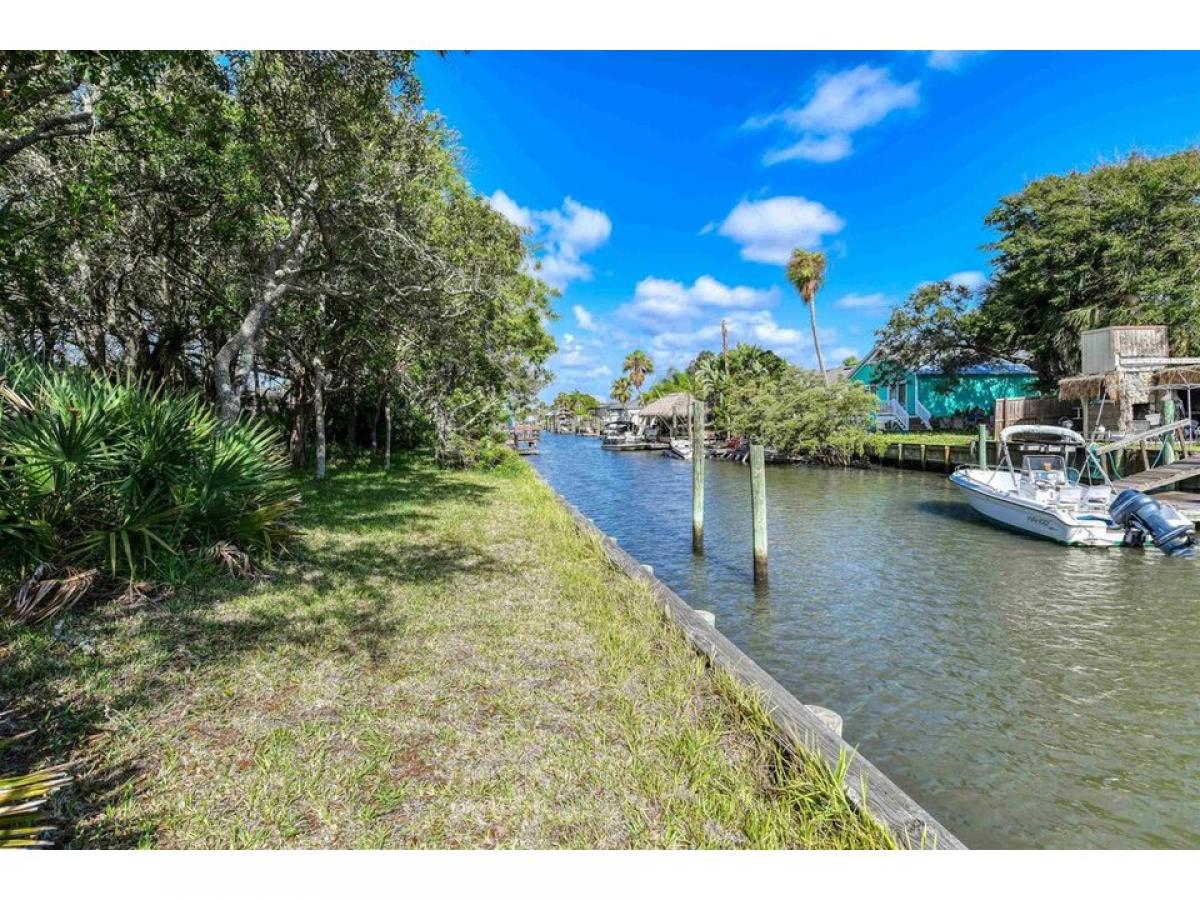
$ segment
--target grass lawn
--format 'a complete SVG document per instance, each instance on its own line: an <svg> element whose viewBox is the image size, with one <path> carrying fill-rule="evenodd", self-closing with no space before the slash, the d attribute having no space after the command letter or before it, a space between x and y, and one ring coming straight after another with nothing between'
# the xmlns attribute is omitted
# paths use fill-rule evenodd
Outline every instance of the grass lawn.
<svg viewBox="0 0 1200 900"><path fill-rule="evenodd" d="M60 797L67 845L83 847L877 847L892 845L878 824L851 809L835 775L813 760L783 761L753 700L711 673L659 615L645 587L616 573L527 469L506 473L445 473L409 456L388 473L366 468L337 472L325 483L305 486L304 544L273 580L254 585L219 579L179 589L168 598L134 607L77 608L46 627L23 628L0 618L0 709L16 707L22 726L39 728L20 764L74 760L77 782Z"/></svg>
<svg viewBox="0 0 1200 900"><path fill-rule="evenodd" d="M936 445L968 445L977 439L977 433L951 432L933 432L918 430L908 432L883 433L882 437L885 443L923 444ZM994 439L994 435L989 432L989 440Z"/></svg>

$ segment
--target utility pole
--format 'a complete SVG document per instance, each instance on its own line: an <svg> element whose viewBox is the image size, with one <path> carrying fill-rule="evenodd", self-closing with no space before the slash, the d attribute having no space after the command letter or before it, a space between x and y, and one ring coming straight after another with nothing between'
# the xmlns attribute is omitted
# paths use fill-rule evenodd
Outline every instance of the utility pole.
<svg viewBox="0 0 1200 900"><path fill-rule="evenodd" d="M728 328L726 320L724 318L721 322L723 354L723 360L725 375L729 377L728 342Z"/></svg>

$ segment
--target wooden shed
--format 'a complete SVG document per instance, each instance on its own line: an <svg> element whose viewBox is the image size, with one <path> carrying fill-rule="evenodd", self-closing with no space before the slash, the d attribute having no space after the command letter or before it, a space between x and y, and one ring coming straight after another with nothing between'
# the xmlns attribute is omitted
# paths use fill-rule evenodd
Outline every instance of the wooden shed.
<svg viewBox="0 0 1200 900"><path fill-rule="evenodd" d="M1115 326L1084 331L1080 334L1081 366L1081 376L1101 375L1115 371L1119 368L1148 364L1164 365L1169 357L1167 329L1165 325Z"/></svg>

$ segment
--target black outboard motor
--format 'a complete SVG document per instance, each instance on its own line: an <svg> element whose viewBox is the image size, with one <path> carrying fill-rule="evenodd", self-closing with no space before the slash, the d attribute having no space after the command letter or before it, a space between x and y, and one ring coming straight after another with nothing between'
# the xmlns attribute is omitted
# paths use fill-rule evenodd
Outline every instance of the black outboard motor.
<svg viewBox="0 0 1200 900"><path fill-rule="evenodd" d="M1195 556L1194 525L1171 506L1165 505L1136 489L1125 489L1119 493L1110 506L1109 513L1116 524L1126 528L1128 544L1140 546L1147 533L1152 537L1156 546L1168 556Z"/></svg>

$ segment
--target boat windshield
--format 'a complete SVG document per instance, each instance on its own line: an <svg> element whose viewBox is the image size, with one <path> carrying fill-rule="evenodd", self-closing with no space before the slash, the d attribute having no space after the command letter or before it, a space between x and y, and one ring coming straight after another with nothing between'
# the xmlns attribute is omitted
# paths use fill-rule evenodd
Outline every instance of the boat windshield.
<svg viewBox="0 0 1200 900"><path fill-rule="evenodd" d="M1045 454L1031 454L1025 456L1022 463L1022 472L1035 480L1056 483L1066 483L1068 479L1068 468L1064 456Z"/></svg>

